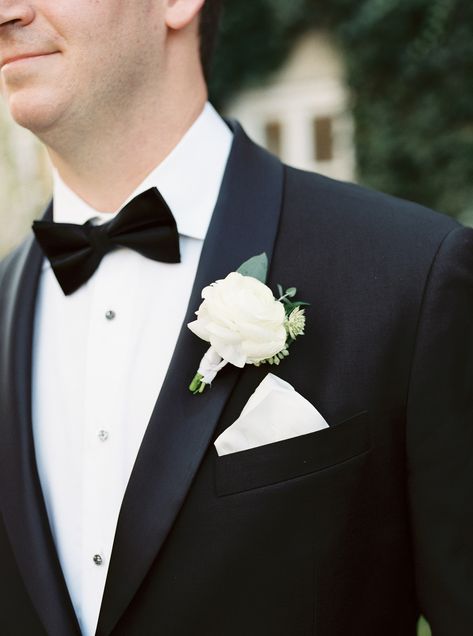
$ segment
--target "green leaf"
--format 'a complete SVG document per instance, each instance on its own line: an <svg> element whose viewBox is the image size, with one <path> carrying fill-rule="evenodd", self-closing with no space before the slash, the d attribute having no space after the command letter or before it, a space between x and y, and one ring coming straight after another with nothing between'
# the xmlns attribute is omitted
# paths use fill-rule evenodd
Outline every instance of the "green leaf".
<svg viewBox="0 0 473 636"><path fill-rule="evenodd" d="M237 272L244 276L250 276L257 279L265 285L267 277L268 269L268 258L265 252L261 254L253 257L243 263L237 270Z"/></svg>
<svg viewBox="0 0 473 636"><path fill-rule="evenodd" d="M286 296L290 298L296 297L295 296L298 290L294 287L290 287L292 288L287 289L285 293Z"/></svg>

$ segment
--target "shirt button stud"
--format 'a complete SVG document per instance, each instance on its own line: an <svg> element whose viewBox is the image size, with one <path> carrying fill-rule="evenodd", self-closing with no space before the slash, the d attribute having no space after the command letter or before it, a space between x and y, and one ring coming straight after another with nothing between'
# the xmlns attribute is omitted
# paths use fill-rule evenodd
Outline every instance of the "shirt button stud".
<svg viewBox="0 0 473 636"><path fill-rule="evenodd" d="M100 430L98 433L98 437L101 442L105 441L108 439L109 435L108 431L104 430Z"/></svg>
<svg viewBox="0 0 473 636"><path fill-rule="evenodd" d="M102 557L98 554L95 554L93 558L94 563L98 566L102 565L103 561Z"/></svg>
<svg viewBox="0 0 473 636"><path fill-rule="evenodd" d="M111 321L112 320L116 317L116 313L112 310L108 310L105 314L106 319Z"/></svg>

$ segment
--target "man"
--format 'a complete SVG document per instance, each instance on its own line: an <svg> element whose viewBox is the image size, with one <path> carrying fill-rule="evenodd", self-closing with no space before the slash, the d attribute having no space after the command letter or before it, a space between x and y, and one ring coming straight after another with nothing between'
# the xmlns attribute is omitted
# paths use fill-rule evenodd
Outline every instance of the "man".
<svg viewBox="0 0 473 636"><path fill-rule="evenodd" d="M63 0L0 0L0 48L2 92L16 121L34 132L46 144L55 172L54 200L33 234L0 265L0 423L1 429L0 620L2 636L145 636L303 636L414 636L419 613L426 614L435 636L462 636L473 633L473 491L473 231L445 216L387 196L289 168L251 142L236 122L224 123L208 103L203 69L215 29L216 0ZM270 259L268 286L297 286L299 297L309 303L305 332L291 347L291 354L273 371L321 412L329 428L219 456L213 442L235 422L269 366L226 367L201 396L187 390L206 347L187 327L200 303L201 290L264 251Z"/></svg>

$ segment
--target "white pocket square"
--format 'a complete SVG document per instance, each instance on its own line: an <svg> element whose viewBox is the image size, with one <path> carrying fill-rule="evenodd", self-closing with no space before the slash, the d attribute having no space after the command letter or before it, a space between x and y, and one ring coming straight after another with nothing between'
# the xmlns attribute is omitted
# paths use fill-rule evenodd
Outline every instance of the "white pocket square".
<svg viewBox="0 0 473 636"><path fill-rule="evenodd" d="M217 438L214 443L219 456L237 452L306 434L328 427L327 423L322 416L312 404L298 393L294 389L289 383L274 375L269 373L258 386L247 402L238 419Z"/></svg>

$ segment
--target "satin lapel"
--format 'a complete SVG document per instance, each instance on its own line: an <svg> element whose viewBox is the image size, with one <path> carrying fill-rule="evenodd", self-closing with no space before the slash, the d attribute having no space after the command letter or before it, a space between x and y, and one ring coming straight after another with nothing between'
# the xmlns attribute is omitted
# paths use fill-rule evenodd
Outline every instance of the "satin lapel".
<svg viewBox="0 0 473 636"><path fill-rule="evenodd" d="M264 251L271 257L277 231L282 200L283 168L279 161L253 144L237 124L234 124L234 140L218 200L204 245L185 320L161 391L152 415L127 488L119 519L97 632L97 636L108 636L133 597L166 538L179 511L203 456L208 447L219 417L239 375L239 370L229 365L219 375L211 389L198 396L193 396L187 388L208 345L193 335L187 327L200 303L200 293L203 287L235 270L246 259Z"/></svg>
<svg viewBox="0 0 473 636"><path fill-rule="evenodd" d="M66 587L51 534L36 466L32 430L31 401L31 380L32 346L35 303L42 260L40 249L33 240L28 240L6 263L5 274L2 281L0 307L0 439L0 472L1 506L3 518L22 578L38 614L48 634L59 634L69 636L81 634ZM52 218L52 212L49 207L44 218Z"/></svg>

